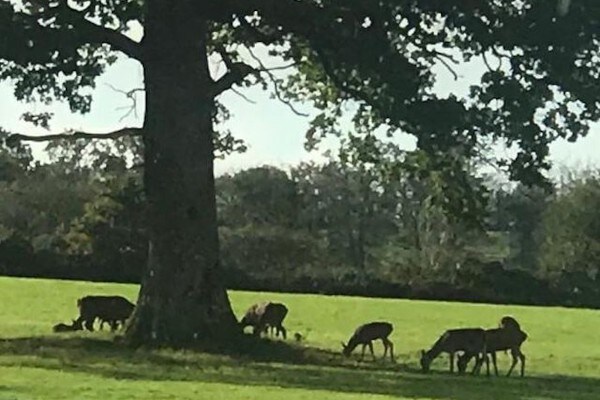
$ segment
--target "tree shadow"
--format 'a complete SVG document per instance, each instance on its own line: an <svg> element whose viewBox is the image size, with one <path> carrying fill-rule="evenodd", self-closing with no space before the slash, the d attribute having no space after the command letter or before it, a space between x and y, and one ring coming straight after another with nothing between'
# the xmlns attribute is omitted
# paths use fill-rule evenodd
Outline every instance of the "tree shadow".
<svg viewBox="0 0 600 400"><path fill-rule="evenodd" d="M268 386L352 393L363 393L400 396L409 398L456 399L466 400L487 399L591 400L597 398L597 389L600 385L600 379L569 376L533 376L522 378L494 378L451 375L447 373L421 374L415 366L385 362L358 362L329 351L277 341L251 340L226 354L216 354L155 349L132 349L110 341L73 336L69 337L40 337L0 340L0 356L5 356L0 365L13 365L76 372L116 379L168 381L194 381L251 386Z"/></svg>

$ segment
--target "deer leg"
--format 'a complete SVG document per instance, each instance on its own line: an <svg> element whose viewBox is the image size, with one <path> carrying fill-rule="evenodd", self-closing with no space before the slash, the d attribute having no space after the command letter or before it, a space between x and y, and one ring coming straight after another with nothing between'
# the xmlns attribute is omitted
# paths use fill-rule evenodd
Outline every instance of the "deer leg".
<svg viewBox="0 0 600 400"><path fill-rule="evenodd" d="M517 354L515 350L516 349L511 349L512 363L510 368L506 376L510 376L513 370L517 363Z"/></svg>
<svg viewBox="0 0 600 400"><path fill-rule="evenodd" d="M94 331L93 325L94 323L94 319L87 319L85 322L85 328L89 331Z"/></svg>
<svg viewBox="0 0 600 400"><path fill-rule="evenodd" d="M367 344L366 343L362 345L362 352L360 360L361 362L364 358L365 352Z"/></svg>
<svg viewBox="0 0 600 400"><path fill-rule="evenodd" d="M478 353L474 355L469 353L465 353L463 356L466 360L464 363L465 367L465 371L468 365L468 364L473 356L475 359L475 363L471 372L471 376L472 375L480 374L481 365L483 362L483 358Z"/></svg>
<svg viewBox="0 0 600 400"><path fill-rule="evenodd" d="M486 372L489 377L489 360L487 355L484 351L483 353L475 353L473 354L467 353L462 357L466 357L466 362L464 362L465 370L467 367L467 365L471 358L475 357L475 363L470 375L480 375L481 371L482 364L486 361Z"/></svg>
<svg viewBox="0 0 600 400"><path fill-rule="evenodd" d="M475 358L475 362L473 368L471 372L472 375L479 374L480 372L481 364L483 361L483 359L479 356L481 355L476 355ZM467 360L465 363L466 365L470 361L471 355L465 355L465 356Z"/></svg>
<svg viewBox="0 0 600 400"><path fill-rule="evenodd" d="M490 358L487 352L484 353L485 361L485 376L490 376ZM497 353L491 353L494 354L494 358L496 354ZM482 366L478 367L481 368L481 367Z"/></svg>
<svg viewBox="0 0 600 400"><path fill-rule="evenodd" d="M525 360L526 358L524 354L518 349L518 356L521 362L521 375L519 376L523 377L524 376L525 366Z"/></svg>
<svg viewBox="0 0 600 400"><path fill-rule="evenodd" d="M461 374L465 371L467 366L465 362L464 361L466 356L463 354L464 355L459 355L457 359L456 365L458 373Z"/></svg>
<svg viewBox="0 0 600 400"><path fill-rule="evenodd" d="M373 360L376 360L375 353L374 355L374 350L372 342L368 342L368 344Z"/></svg>
<svg viewBox="0 0 600 400"><path fill-rule="evenodd" d="M496 352L492 352L491 355L493 365L494 369L495 376L498 376L497 359Z"/></svg>
<svg viewBox="0 0 600 400"><path fill-rule="evenodd" d="M254 327L253 325L253 335L259 337L260 337L263 329L264 328L259 325L255 325Z"/></svg>
<svg viewBox="0 0 600 400"><path fill-rule="evenodd" d="M287 338L287 330L282 326L284 325L280 325L280 329L283 339L286 340Z"/></svg>
<svg viewBox="0 0 600 400"><path fill-rule="evenodd" d="M390 358L393 363L394 361L393 348L393 344L389 339L385 338L383 338L382 341L384 345L384 354L383 359L384 357L384 360L388 350L389 349L390 354Z"/></svg>
<svg viewBox="0 0 600 400"><path fill-rule="evenodd" d="M453 373L454 371L454 357L455 353L454 352L450 352L449 354L450 364L450 373Z"/></svg>

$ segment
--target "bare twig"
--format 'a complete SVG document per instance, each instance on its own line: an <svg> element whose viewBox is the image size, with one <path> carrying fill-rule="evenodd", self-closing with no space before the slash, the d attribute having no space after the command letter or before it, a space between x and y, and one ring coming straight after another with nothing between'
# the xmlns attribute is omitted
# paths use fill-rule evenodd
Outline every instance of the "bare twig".
<svg viewBox="0 0 600 400"><path fill-rule="evenodd" d="M131 98L129 99L134 98L134 95L139 92L144 92L146 88L135 88L127 91L120 89L109 83L106 83L106 86L117 92L124 94L126 97Z"/></svg>
<svg viewBox="0 0 600 400"><path fill-rule="evenodd" d="M143 88L135 88L128 91L123 90L116 87L109 83L104 84L113 90L113 91L124 94L131 102L131 106L117 107L117 110L128 110L119 120L121 122L128 117L133 113L135 118L138 119L137 106L137 98L136 94L139 92L143 92L146 90Z"/></svg>
<svg viewBox="0 0 600 400"><path fill-rule="evenodd" d="M266 72L269 71L284 70L289 69L296 66L297 64L296 62L292 62L291 64L271 67L267 67L259 69L257 70L262 72L262 71Z"/></svg>
<svg viewBox="0 0 600 400"><path fill-rule="evenodd" d="M249 98L244 94L238 90L232 87L231 90L236 94L249 103L253 104L257 104L255 103L257 102Z"/></svg>
<svg viewBox="0 0 600 400"><path fill-rule="evenodd" d="M438 57L442 57L447 59L447 60L451 62L455 65L459 65L460 63L453 55L437 50L433 49L435 50L428 51Z"/></svg>
<svg viewBox="0 0 600 400"><path fill-rule="evenodd" d="M289 109L298 116L307 117L310 115L308 114L297 110L293 104L282 96L281 92L280 92L278 80L272 72L273 68L267 68L264 64L260 58L255 55L251 48L248 47L247 50L252 58L261 66L257 71L266 73L273 85L275 95L279 101L288 106Z"/></svg>
<svg viewBox="0 0 600 400"><path fill-rule="evenodd" d="M503 53L495 46L491 46L491 50L493 54L497 56L500 60L502 59L506 59L510 61L512 58L513 57L512 52L509 51L508 53Z"/></svg>
<svg viewBox="0 0 600 400"><path fill-rule="evenodd" d="M443 64L449 72L453 75L454 79L454 80L458 80L458 76L459 77L457 73L450 65L446 60L438 55L438 56L434 57Z"/></svg>
<svg viewBox="0 0 600 400"><path fill-rule="evenodd" d="M137 108L136 110L135 104L131 106L117 107L116 111L117 110L126 110L126 112L119 118L119 122L121 122L127 118L133 113L135 118L138 119Z"/></svg>
<svg viewBox="0 0 600 400"><path fill-rule="evenodd" d="M138 136L142 134L142 128L123 128L118 130L102 133L93 133L69 130L59 134L37 135L16 134L12 134L9 136L9 140L15 140L39 142L62 139L72 140L83 139L115 139L126 136Z"/></svg>
<svg viewBox="0 0 600 400"><path fill-rule="evenodd" d="M485 52L482 52L482 58L489 72L495 72L499 71L502 65L502 61L501 58L498 57L498 65L496 68L492 68L488 60Z"/></svg>
<svg viewBox="0 0 600 400"><path fill-rule="evenodd" d="M454 80L458 80L459 75L457 73L451 66L450 63L455 65L459 65L461 63L452 55L435 49L431 50L414 45L421 51L432 57L442 63L445 67L453 76Z"/></svg>

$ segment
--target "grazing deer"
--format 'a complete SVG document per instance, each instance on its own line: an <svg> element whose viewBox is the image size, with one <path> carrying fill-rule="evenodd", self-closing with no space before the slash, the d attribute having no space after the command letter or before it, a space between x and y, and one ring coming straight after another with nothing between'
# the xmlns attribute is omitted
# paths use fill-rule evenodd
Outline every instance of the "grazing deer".
<svg viewBox="0 0 600 400"><path fill-rule="evenodd" d="M276 338L280 333L285 340L287 337L287 332L283 325L283 321L287 315L288 311L287 307L284 304L271 302L263 302L252 305L246 312L240 323L242 329L248 326L252 326L254 335L259 335L266 331L269 334L269 327L271 334L275 333Z"/></svg>
<svg viewBox="0 0 600 400"><path fill-rule="evenodd" d="M375 358L372 342L374 340L380 339L384 346L384 350L383 359L385 359L389 348L391 361L394 363L393 344L388 338L393 330L393 324L386 322L372 322L359 326L346 344L342 342L343 351L342 352L347 358L358 345L362 345L362 352L360 360L363 360L365 352L366 346L368 346L374 360Z"/></svg>
<svg viewBox="0 0 600 400"><path fill-rule="evenodd" d="M521 346L528 336L524 331L511 328L497 328L485 330L486 352L483 356L488 360L488 354L491 355L495 375L498 376L496 352L510 350L512 358L512 364L506 376L510 376L518 361L521 361L521 377L524 376L525 364L525 356L521 350ZM464 371L469 361L473 355L465 354L458 358L458 365L459 371ZM476 361L480 364L480 360ZM488 373L489 376L489 368Z"/></svg>
<svg viewBox="0 0 600 400"><path fill-rule="evenodd" d="M81 325L76 321L78 320L72 320L71 326L63 323L59 323L53 326L53 332L57 333L66 332L78 331L83 329Z"/></svg>
<svg viewBox="0 0 600 400"><path fill-rule="evenodd" d="M477 356L485 352L485 331L481 328L464 328L462 329L446 330L428 351L422 350L420 360L422 371L429 372L431 362L443 352L449 353L450 358L450 372L454 373L454 361L455 353L461 351L471 356ZM484 359L477 358L477 363L476 368L479 370ZM489 370L489 366L486 361L486 365Z"/></svg>
<svg viewBox="0 0 600 400"><path fill-rule="evenodd" d="M118 323L124 324L133 312L135 305L123 297L119 296L86 296L78 299L77 304L80 312L80 316L77 321L79 325L83 324L88 331L93 331L93 325L96 318L102 320L101 325L105 322L109 323L113 331L118 327Z"/></svg>

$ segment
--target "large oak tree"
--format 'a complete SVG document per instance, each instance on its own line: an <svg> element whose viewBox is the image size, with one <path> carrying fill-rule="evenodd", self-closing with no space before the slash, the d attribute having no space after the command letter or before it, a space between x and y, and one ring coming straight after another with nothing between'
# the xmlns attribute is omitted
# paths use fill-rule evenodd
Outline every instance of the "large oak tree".
<svg viewBox="0 0 600 400"><path fill-rule="evenodd" d="M107 133L103 138L131 134L142 135L144 147L144 177L150 238L148 268L140 292L136 312L126 334L131 343L189 344L230 338L239 331L220 277L213 169L213 140L218 96L233 86L268 82L284 102L307 101L319 110L307 135L310 143L339 130L337 122L347 101L356 105L354 142L363 161L378 161L369 133L381 126L416 136L418 151L398 157L403 166L423 176L433 172L440 182L445 182L445 209L456 214L468 212L477 193L461 190L459 182L466 182L464 160L476 156L481 143L502 139L518 150L508 164L511 177L527 183L539 182L547 165L548 144L559 136L571 140L586 133L589 122L600 117L599 7L596 0L559 1L559 6L548 0L501 1L497 0L25 0L17 2L2 0L0 4L0 79L12 80L18 99L47 101L66 100L74 112L87 112L90 106L89 89L118 53L139 60L144 70L146 107L143 127ZM433 66L464 62L474 57L481 58L489 68L465 97L437 95L432 88L437 77L432 71ZM259 45L267 46L271 57L294 65L287 75L277 75L249 53ZM209 57L221 60L228 72L215 78L209 69ZM143 26L143 38L138 42L126 34L134 26ZM44 122L45 116L27 116L31 121Z"/></svg>

